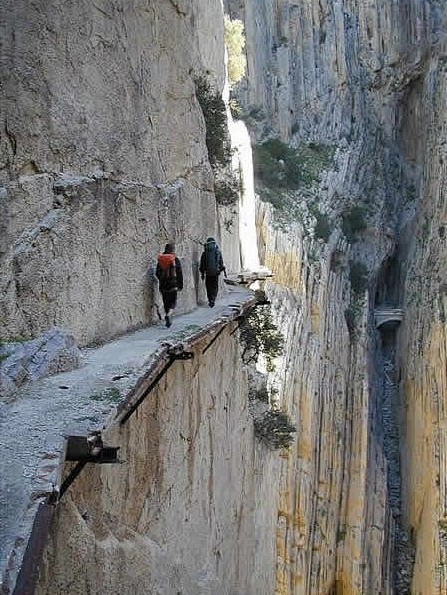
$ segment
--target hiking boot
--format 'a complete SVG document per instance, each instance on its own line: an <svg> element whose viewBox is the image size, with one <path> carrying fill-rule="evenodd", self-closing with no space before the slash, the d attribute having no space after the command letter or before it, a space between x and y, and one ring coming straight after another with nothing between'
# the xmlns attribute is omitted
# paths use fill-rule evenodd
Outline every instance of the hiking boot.
<svg viewBox="0 0 447 595"><path fill-rule="evenodd" d="M209 307L213 308L215 304L215 303L214 301L210 301L209 303Z"/></svg>
<svg viewBox="0 0 447 595"><path fill-rule="evenodd" d="M167 314L165 317L166 328L167 327L169 328L171 325L171 321L169 316Z"/></svg>

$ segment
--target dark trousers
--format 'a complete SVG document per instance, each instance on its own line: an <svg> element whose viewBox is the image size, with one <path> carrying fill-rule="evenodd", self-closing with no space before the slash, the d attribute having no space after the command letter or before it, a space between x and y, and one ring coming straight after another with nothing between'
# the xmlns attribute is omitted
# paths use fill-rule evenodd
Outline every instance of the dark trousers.
<svg viewBox="0 0 447 595"><path fill-rule="evenodd" d="M165 313L167 316L168 312L176 307L177 297L177 291L173 291L165 292L163 291L161 292Z"/></svg>
<svg viewBox="0 0 447 595"><path fill-rule="evenodd" d="M219 279L218 275L210 275L206 274L205 283L208 301L210 303L214 303L216 299L218 291L218 279Z"/></svg>

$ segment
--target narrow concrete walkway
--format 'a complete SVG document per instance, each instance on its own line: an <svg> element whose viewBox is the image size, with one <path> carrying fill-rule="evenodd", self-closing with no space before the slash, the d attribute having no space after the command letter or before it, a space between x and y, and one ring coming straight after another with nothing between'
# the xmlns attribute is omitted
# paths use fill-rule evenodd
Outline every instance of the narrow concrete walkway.
<svg viewBox="0 0 447 595"><path fill-rule="evenodd" d="M44 379L23 387L14 401L9 404L0 404L0 574L3 583L9 560L9 574L13 584L27 542L38 505L51 489L52 484L59 486L61 465L64 455L64 435L84 435L103 428L113 417L117 406L134 387L156 358L164 343L178 343L213 324L217 320L233 317L242 304L253 299L253 293L238 287L229 287L226 292L216 303L216 308L200 307L188 314L173 318L172 328L168 329L161 323L130 334L97 348L84 350L82 368Z"/></svg>
<svg viewBox="0 0 447 595"><path fill-rule="evenodd" d="M400 324L404 317L404 313L403 309L383 306L375 309L374 312L376 328L392 323L396 326Z"/></svg>

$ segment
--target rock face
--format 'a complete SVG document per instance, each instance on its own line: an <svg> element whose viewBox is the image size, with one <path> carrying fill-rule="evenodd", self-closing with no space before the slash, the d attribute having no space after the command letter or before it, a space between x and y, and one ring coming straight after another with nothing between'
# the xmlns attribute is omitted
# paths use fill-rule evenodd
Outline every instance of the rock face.
<svg viewBox="0 0 447 595"><path fill-rule="evenodd" d="M268 289L281 327L287 330L287 348L275 382L282 388L281 402L298 420L296 451L284 463L281 475L278 538L278 568L276 593L432 593L445 590L444 561L443 461L442 398L444 379L442 262L443 258L443 151L440 141L444 131L443 88L444 69L435 44L443 56L445 40L445 7L439 2L339 2L267 2L226 2L231 15L245 20L249 78L235 92L256 141L275 135L296 145L303 142L328 143L336 147L335 166L310 188L299 190L283 210L261 204L258 210L259 241L266 265L273 270L276 283ZM405 304L412 295L398 338L401 386L397 407L398 428L385 421L380 394L389 377L380 364L383 338L373 330L372 307L388 300ZM389 480L397 466L387 432L400 434L402 493L396 510L395 482ZM347 214L354 204L366 207L368 214L365 229L351 237L346 233ZM323 238L317 227L322 212L328 216L331 233ZM354 274L360 262L369 280L362 289ZM439 322L427 319L430 302L437 309ZM412 540L416 548L414 569L409 545ZM340 242L340 229L347 238Z"/></svg>
<svg viewBox="0 0 447 595"><path fill-rule="evenodd" d="M275 581L274 563L275 551L276 499L271 477L276 475L279 461L277 455L254 443L252 419L248 412L247 379L233 327L229 327L204 354L211 338L206 338L195 347L193 360L177 363L161 380L157 387L125 424L110 427L105 437L108 443L120 446L119 456L123 465L88 465L66 494L58 508L57 517L40 575L39 594L102 592L111 594L132 593L244 593L256 595L261 584L266 593L273 593Z"/></svg>
<svg viewBox="0 0 447 595"><path fill-rule="evenodd" d="M154 281L147 271L166 241L175 240L188 280L179 308L185 312L195 306L198 290L195 269L199 248L190 238L203 239L215 232L216 211L211 173L207 159L204 120L195 92L194 77L206 75L218 88L223 87L223 23L220 2L182 1L83 2L72 10L56 0L52 2L3 2L3 80L0 180L1 219L0 270L2 337L5 341L17 336L33 337L55 324L72 330L79 344L102 340L152 320Z"/></svg>
<svg viewBox="0 0 447 595"><path fill-rule="evenodd" d="M404 438L403 474L406 480L404 493L406 521L412 528L416 546L414 593L445 593L447 581L446 554L446 433L445 429L446 379L446 295L445 272L446 257L445 236L446 215L445 192L446 175L445 166L446 101L445 82L445 46L442 46L440 57L432 62L430 70L420 87L420 97L412 96L411 112L424 114L423 119L431 124L424 130L415 128L408 133L406 151L415 168L421 173L418 186L419 202L416 217L404 230L406 241L402 247L402 291L408 323L403 329L400 339L401 374L400 379L402 426Z"/></svg>
<svg viewBox="0 0 447 595"><path fill-rule="evenodd" d="M71 370L79 366L81 358L80 351L76 345L72 336L62 329L54 328L45 332L39 338L25 343L11 344L0 348L0 358L4 358L0 363L0 400L13 395L15 390L26 382L34 381L57 373Z"/></svg>
<svg viewBox="0 0 447 595"><path fill-rule="evenodd" d="M307 151L301 154L299 188L257 204L257 229L261 260L275 275L265 286L286 345L268 384L277 390L277 402L297 424L296 442L279 457L255 441L248 409L249 377L241 365L235 335L224 334L215 348L168 375L127 426L107 428L109 439L120 446L125 465L86 469L59 507L40 574L38 593L128 592L305 595L445 594L447 545L445 411L446 370L445 203L445 5L438 0L299 0L226 0L226 11L246 24L247 77L234 91L255 143L277 137ZM218 229L211 171L206 152L204 122L195 91L194 77L205 73L222 89L224 76L223 16L220 2L197 1L81 3L74 15L58 3L6 2L6 70L0 201L7 216L2 219L0 284L5 338L38 334L54 323L69 327L81 343L104 338L151 320L154 288L147 285L148 262L167 239L176 239L187 276L181 309L192 308L200 296L195 266L199 248L193 241ZM373 309L387 302L405 312L395 336L376 330ZM223 234L233 263L237 260L237 232ZM31 49L29 39L43 41Z"/></svg>

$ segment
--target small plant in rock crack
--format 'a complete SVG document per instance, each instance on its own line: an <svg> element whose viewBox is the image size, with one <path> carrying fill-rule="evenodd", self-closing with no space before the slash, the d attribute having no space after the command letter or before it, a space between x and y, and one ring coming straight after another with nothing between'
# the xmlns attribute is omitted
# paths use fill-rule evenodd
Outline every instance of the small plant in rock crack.
<svg viewBox="0 0 447 595"><path fill-rule="evenodd" d="M239 193L241 189L240 174L238 177L237 173L232 171L227 168L226 170L215 170L215 175L214 190L217 204L224 206L232 206L238 203L239 197Z"/></svg>
<svg viewBox="0 0 447 595"><path fill-rule="evenodd" d="M342 222L341 226L344 234L350 243L352 243L356 241L358 235L367 228L367 223L366 219L368 212L364 205L353 205L348 212L342 213Z"/></svg>
<svg viewBox="0 0 447 595"><path fill-rule="evenodd" d="M360 295L364 293L368 286L368 270L366 266L362 263L358 261L354 261L350 260L349 263L349 275L351 286L352 292L356 295Z"/></svg>
<svg viewBox="0 0 447 595"><path fill-rule="evenodd" d="M269 305L255 307L245 319L241 326L240 338L243 348L242 359L245 364L256 363L261 355L265 357L267 372L273 372L275 367L274 362L275 358L283 353L284 337L277 327L273 320Z"/></svg>
<svg viewBox="0 0 447 595"><path fill-rule="evenodd" d="M255 435L270 448L275 449L288 448L293 441L293 434L296 433L296 428L292 423L287 413L279 410L269 410L254 419L254 423Z"/></svg>
<svg viewBox="0 0 447 595"><path fill-rule="evenodd" d="M95 401L104 401L119 402L121 399L121 393L119 389L115 387L111 387L113 388L108 388L104 389L101 393L95 393L91 395L91 399Z"/></svg>

